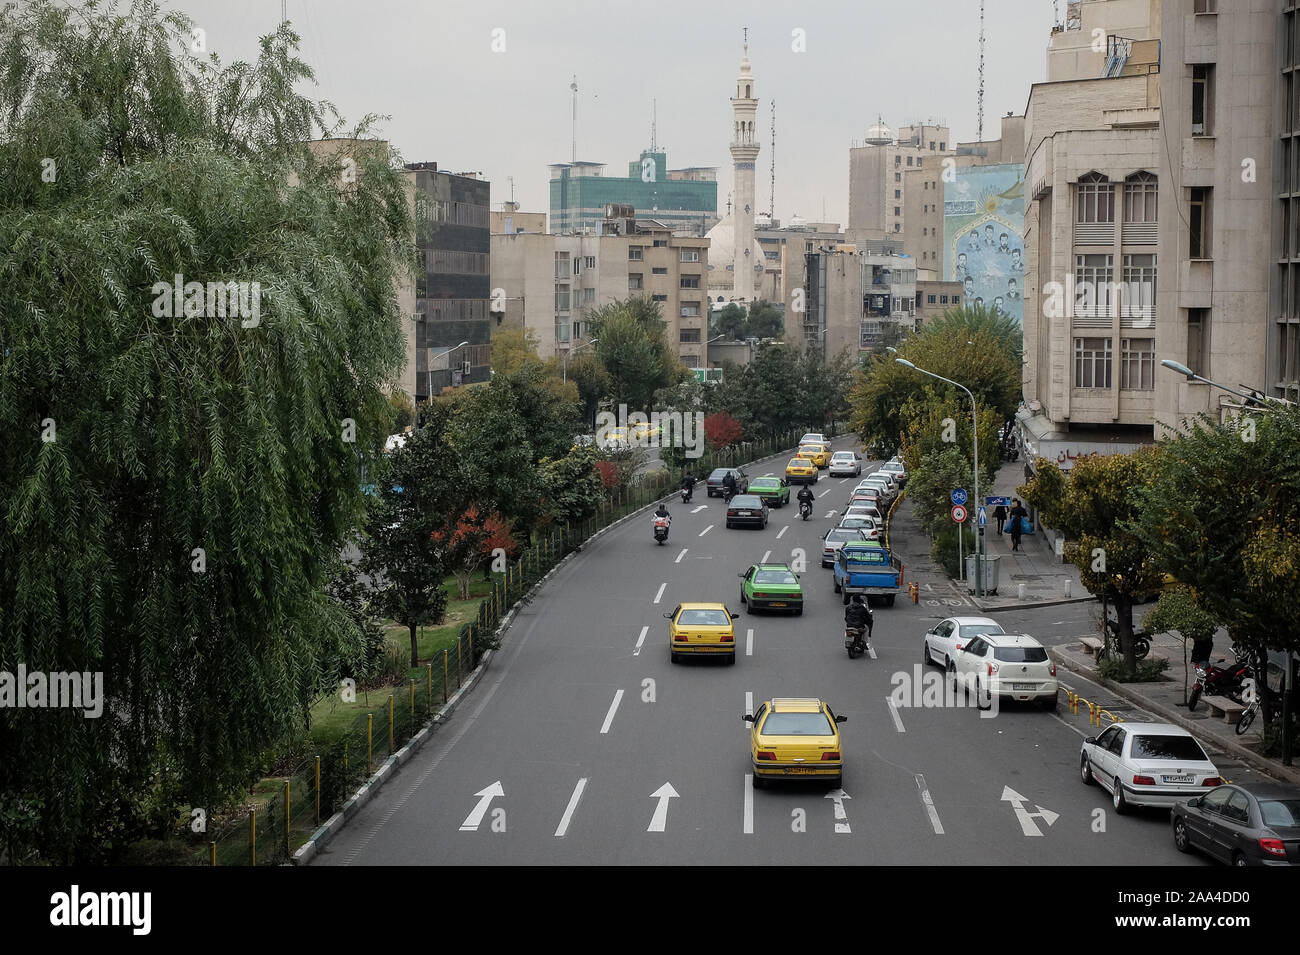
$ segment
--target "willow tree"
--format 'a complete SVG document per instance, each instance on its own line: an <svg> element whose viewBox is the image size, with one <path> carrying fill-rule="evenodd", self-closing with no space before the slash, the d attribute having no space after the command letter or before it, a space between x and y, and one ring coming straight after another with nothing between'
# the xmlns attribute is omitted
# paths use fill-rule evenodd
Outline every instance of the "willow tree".
<svg viewBox="0 0 1300 955"><path fill-rule="evenodd" d="M195 58L189 19L139 0L127 10L35 0L0 10L0 432L0 671L102 672L105 708L97 720L74 709L13 709L0 722L0 813L27 836L10 848L16 858L95 861L149 827L172 823L177 805L212 808L255 773L261 752L304 727L308 704L363 647L358 626L326 589L330 563L364 510L359 476L391 419L384 394L404 357L395 281L412 256L410 215L393 158L383 149L361 149L347 161L316 161L304 144L339 128L331 108L293 92L313 77L287 24L264 39L252 64Z"/></svg>

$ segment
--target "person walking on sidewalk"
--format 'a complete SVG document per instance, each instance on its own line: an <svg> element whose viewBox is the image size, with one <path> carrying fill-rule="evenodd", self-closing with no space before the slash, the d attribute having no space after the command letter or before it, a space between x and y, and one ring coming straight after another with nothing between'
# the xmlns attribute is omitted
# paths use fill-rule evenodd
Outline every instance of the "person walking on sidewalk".
<svg viewBox="0 0 1300 955"><path fill-rule="evenodd" d="M1004 531L1004 527L1008 512L1005 505L999 503L992 514L996 522L996 527L997 533L1000 537Z"/></svg>
<svg viewBox="0 0 1300 955"><path fill-rule="evenodd" d="M1021 538L1023 532L1022 519L1028 518L1028 512L1021 504L1018 498L1013 498L1013 505L1008 514L1010 522L1010 531L1013 551L1019 551Z"/></svg>

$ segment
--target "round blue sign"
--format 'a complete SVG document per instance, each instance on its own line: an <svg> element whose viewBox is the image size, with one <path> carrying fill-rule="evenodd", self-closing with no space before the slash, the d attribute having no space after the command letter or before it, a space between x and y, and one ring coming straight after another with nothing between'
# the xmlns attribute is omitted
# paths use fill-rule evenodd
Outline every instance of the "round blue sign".
<svg viewBox="0 0 1300 955"><path fill-rule="evenodd" d="M967 500L967 491L962 488L957 488L952 491L950 497L953 504L958 505L964 505Z"/></svg>

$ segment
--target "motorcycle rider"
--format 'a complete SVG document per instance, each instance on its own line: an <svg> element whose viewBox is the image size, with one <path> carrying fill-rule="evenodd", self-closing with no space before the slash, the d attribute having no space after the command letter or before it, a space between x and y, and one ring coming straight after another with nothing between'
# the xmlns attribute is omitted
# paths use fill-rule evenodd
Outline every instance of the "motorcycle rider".
<svg viewBox="0 0 1300 955"><path fill-rule="evenodd" d="M733 472L728 471L723 480L724 498L729 502L732 497L734 497L737 491L737 482Z"/></svg>
<svg viewBox="0 0 1300 955"><path fill-rule="evenodd" d="M671 524L671 516L667 508L665 503L661 501L653 516L667 518Z"/></svg>
<svg viewBox="0 0 1300 955"><path fill-rule="evenodd" d="M682 479L681 486L686 492L686 501L689 502L693 496L693 489L697 480L691 472L687 470Z"/></svg>
<svg viewBox="0 0 1300 955"><path fill-rule="evenodd" d="M873 628L873 616L872 612L865 602L861 594L853 594L845 610L845 629L862 630L866 633L865 642L869 645L870 636Z"/></svg>
<svg viewBox="0 0 1300 955"><path fill-rule="evenodd" d="M806 483L797 495L797 499L801 506L807 504L810 508L815 498L814 494Z"/></svg>

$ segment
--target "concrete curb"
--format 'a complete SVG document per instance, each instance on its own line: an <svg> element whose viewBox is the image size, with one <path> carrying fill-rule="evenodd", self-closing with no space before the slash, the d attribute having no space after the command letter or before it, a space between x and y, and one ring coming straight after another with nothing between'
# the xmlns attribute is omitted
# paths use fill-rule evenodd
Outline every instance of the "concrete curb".
<svg viewBox="0 0 1300 955"><path fill-rule="evenodd" d="M1286 766L1258 754L1232 739L1224 739L1218 736L1206 736L1198 725L1198 721L1190 720L1171 708L1144 697L1121 684L1102 677L1093 670L1084 668L1054 648L1049 648L1049 656L1060 665L1073 672L1085 677L1120 697L1155 713L1167 721L1181 727L1201 739L1210 739L1215 746L1228 752L1243 763L1255 770L1277 779L1300 785L1300 769Z"/></svg>
<svg viewBox="0 0 1300 955"><path fill-rule="evenodd" d="M494 648L485 652L479 664L433 718L397 751L389 756L371 776L293 855L291 860L294 865L307 865L355 814L371 800L400 766L411 759L433 735L433 731L450 718L461 701L482 677L498 650ZM640 515L646 510L677 495L675 492L655 500L596 531L550 569L511 606L494 632L494 637L499 641L513 622L520 609L529 602L546 582L587 546L608 531ZM749 466L780 457L783 451L745 463Z"/></svg>

